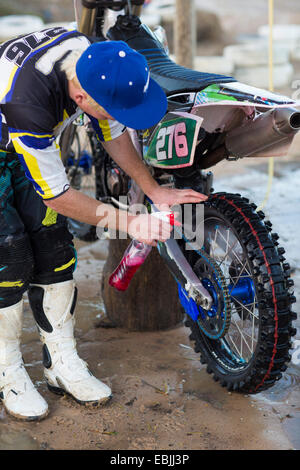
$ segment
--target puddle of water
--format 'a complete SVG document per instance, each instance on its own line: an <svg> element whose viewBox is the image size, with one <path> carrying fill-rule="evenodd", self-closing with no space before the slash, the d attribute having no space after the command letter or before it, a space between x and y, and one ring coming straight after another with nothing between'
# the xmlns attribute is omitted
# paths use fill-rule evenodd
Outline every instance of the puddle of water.
<svg viewBox="0 0 300 470"><path fill-rule="evenodd" d="M294 448L294 450L300 450L300 413L297 413L296 415L290 418L286 418L286 419L283 424L283 428L288 436L290 441L292 444Z"/></svg>
<svg viewBox="0 0 300 470"><path fill-rule="evenodd" d="M262 392L255 396L258 399L270 404L275 403L279 404L282 403L287 403L291 400L292 395L300 393L300 367L293 364L291 365L283 375L283 376L273 387L266 391Z"/></svg>
<svg viewBox="0 0 300 470"><path fill-rule="evenodd" d="M39 450L40 448L36 440L34 439L24 431L20 432L14 431L2 430L0 433L0 450Z"/></svg>
<svg viewBox="0 0 300 470"><path fill-rule="evenodd" d="M294 450L300 450L300 410L299 406L300 400L300 367L292 363L280 380L270 389L257 395L252 396L252 400L260 407L269 409L270 410L277 415L281 422L282 428L289 440Z"/></svg>

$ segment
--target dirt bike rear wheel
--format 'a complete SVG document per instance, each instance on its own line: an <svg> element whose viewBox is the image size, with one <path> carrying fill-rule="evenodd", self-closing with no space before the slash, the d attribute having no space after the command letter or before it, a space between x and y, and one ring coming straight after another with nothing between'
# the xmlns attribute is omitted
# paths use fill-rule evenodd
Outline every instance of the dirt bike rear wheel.
<svg viewBox="0 0 300 470"><path fill-rule="evenodd" d="M205 213L204 226L205 234L204 251L219 265L226 280L231 298L231 323L224 337L217 339L211 339L205 333L200 322L188 317L186 324L191 330L190 340L194 342L194 350L200 354L201 363L206 364L208 373L213 374L213 378L229 390L245 393L255 393L268 389L282 377L282 372L286 370L290 358L291 338L297 333L291 322L297 318L297 314L291 311L291 306L296 300L291 291L293 282L290 278L290 268L283 257L284 249L278 246L278 234L271 234L271 223L264 220L264 214L255 210L256 206L239 195L224 193L217 193L210 196L205 205ZM196 272L201 256L201 251L184 250L186 257Z"/></svg>
<svg viewBox="0 0 300 470"><path fill-rule="evenodd" d="M65 166L69 181L71 187L82 192L87 195L94 198L98 198L98 190L97 183L99 180L99 172L97 163L99 159L94 141L95 137L86 125L79 125L72 123L64 130L60 138L60 144L62 156L62 160ZM90 225L70 218L68 220L69 230L75 237L83 241L93 241L97 240L96 227Z"/></svg>

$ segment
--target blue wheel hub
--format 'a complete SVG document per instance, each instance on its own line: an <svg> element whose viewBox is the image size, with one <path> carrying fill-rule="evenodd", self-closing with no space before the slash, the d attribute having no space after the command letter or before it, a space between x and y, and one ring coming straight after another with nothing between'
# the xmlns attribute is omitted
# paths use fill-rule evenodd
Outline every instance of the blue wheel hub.
<svg viewBox="0 0 300 470"><path fill-rule="evenodd" d="M78 167L83 169L85 174L89 174L91 173L92 165L92 157L88 152L84 151L80 156L80 162L79 160ZM70 167L78 164L76 163L78 162L75 162L73 157L69 157L67 164Z"/></svg>
<svg viewBox="0 0 300 470"><path fill-rule="evenodd" d="M181 303L187 314L191 317L193 321L197 321L200 315L203 321L209 318L215 318L219 310L219 301L218 294L214 285L209 279L206 278L202 280L203 286L208 290L213 300L210 310L206 311L202 307L198 306L194 300L188 297L186 290L178 283L179 296ZM232 301L243 305L247 305L253 303L255 298L255 290L253 280L249 277L243 277L235 284L229 284L228 287L229 293ZM220 313L221 317L225 315L223 312Z"/></svg>
<svg viewBox="0 0 300 470"><path fill-rule="evenodd" d="M240 278L237 284L230 284L228 287L230 295L233 301L235 300L244 305L250 304L254 302L255 296L255 290L253 280L249 277L243 277L241 278Z"/></svg>

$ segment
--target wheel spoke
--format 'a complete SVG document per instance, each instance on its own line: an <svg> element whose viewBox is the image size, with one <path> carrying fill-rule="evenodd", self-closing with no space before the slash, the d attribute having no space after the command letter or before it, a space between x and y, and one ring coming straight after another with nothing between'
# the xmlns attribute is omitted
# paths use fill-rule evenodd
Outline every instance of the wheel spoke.
<svg viewBox="0 0 300 470"><path fill-rule="evenodd" d="M249 312L251 316L253 316L258 319L258 316L255 315L254 312L249 309L237 299L234 297L231 298L240 305L243 309L247 310L248 314ZM254 305L254 307L256 303L254 302L251 304L249 305Z"/></svg>
<svg viewBox="0 0 300 470"><path fill-rule="evenodd" d="M235 252L234 249L237 244L239 241L237 238L236 240L229 250L226 250L225 255L219 266L223 265L222 264L228 257L231 253L235 256L242 266L243 264L243 262L242 261ZM228 241L219 230L219 228L215 231L218 232L220 236L226 244ZM248 272L247 272L250 277L252 275ZM229 230L226 231L229 233Z"/></svg>
<svg viewBox="0 0 300 470"><path fill-rule="evenodd" d="M233 338L233 332L229 331L228 335L230 339L232 344L238 352L241 358L245 359L244 355L243 354L243 346L245 345L248 349L251 354L253 354L253 346L254 342L253 339L253 335L249 335L241 330L239 326L236 322L234 322L235 326L238 331L240 335L240 351L238 348ZM251 341L251 347L249 344L247 338L246 340L246 335Z"/></svg>
<svg viewBox="0 0 300 470"><path fill-rule="evenodd" d="M219 268L223 271L227 283L230 287L229 294L231 298L232 311L231 320L231 325L226 335L222 341L227 341L230 346L236 355L243 361L249 361L254 353L258 338L258 322L259 316L257 310L257 300L255 295L254 300L243 304L242 299L232 295L239 284L245 280L252 279L251 269L247 257L243 256L244 251L238 238L228 226L222 226L217 220L217 223L212 221L213 230L209 231L209 235L206 239L209 245L209 254L217 263ZM234 271L231 275L232 269Z"/></svg>

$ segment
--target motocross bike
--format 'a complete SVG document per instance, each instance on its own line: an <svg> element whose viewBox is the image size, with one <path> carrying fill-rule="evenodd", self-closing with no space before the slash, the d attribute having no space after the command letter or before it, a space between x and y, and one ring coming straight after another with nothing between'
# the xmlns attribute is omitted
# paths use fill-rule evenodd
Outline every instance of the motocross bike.
<svg viewBox="0 0 300 470"><path fill-rule="evenodd" d="M180 188L190 188L210 196L204 204L204 242L202 247L186 249L190 241L183 233L181 240L173 238L158 245L158 250L177 282L180 301L186 313L186 324L191 330L190 338L194 343L194 348L216 381L228 389L245 393L256 393L267 389L280 379L290 359L291 338L297 333L292 323L298 317L291 307L296 300L292 291L293 281L290 277L290 267L284 256L285 250L279 245L277 233L272 233L272 225L254 203L239 194L214 193L212 187L212 171L204 172L224 159L235 160L245 157L265 157L285 155L300 127L300 114L295 107L297 103L288 98L239 83L231 77L194 71L180 66L171 60L166 49L156 34L139 20L143 1L82 0L80 29L83 33L105 39L125 41L147 59L152 77L163 87L168 99L168 111L162 120L153 128L140 131L131 131L132 138L141 155L159 184ZM110 158L97 141L93 132L87 124L85 135L89 147L84 147L79 125L68 128L62 140L67 170L74 185L84 190L84 183L89 177L92 182L86 185L98 199L118 205L119 195L127 195L130 204L147 200L140 190ZM104 14L107 9L118 10L125 9L125 14L119 15L114 25L103 35ZM73 223L73 233L84 239L93 239L95 232L93 228ZM192 224L196 224L196 204L193 208Z"/></svg>

